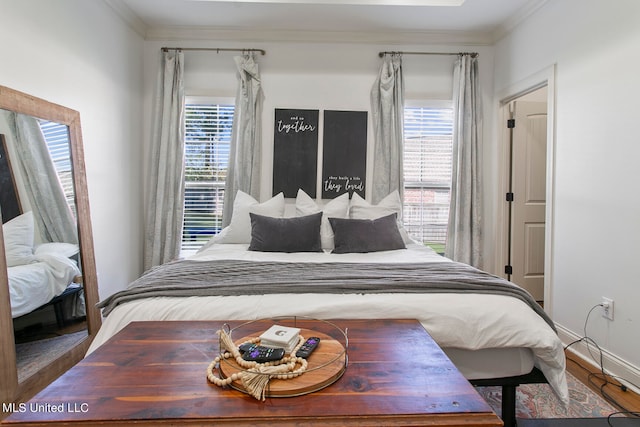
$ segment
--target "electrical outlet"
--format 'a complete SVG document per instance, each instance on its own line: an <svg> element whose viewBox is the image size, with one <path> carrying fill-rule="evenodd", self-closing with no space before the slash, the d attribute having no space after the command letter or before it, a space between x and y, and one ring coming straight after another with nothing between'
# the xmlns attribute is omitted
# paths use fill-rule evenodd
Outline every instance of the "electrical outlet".
<svg viewBox="0 0 640 427"><path fill-rule="evenodd" d="M611 298L602 297L602 317L603 317L609 320L614 320L614 302Z"/></svg>

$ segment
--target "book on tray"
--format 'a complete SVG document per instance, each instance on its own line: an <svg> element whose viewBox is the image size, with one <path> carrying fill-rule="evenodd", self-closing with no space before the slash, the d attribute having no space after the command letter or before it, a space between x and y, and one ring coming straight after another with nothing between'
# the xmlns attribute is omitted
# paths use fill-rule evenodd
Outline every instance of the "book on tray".
<svg viewBox="0 0 640 427"><path fill-rule="evenodd" d="M299 328L289 327L277 325L274 325L260 335L260 345L271 348L284 348L286 353L290 353L297 344L300 330Z"/></svg>

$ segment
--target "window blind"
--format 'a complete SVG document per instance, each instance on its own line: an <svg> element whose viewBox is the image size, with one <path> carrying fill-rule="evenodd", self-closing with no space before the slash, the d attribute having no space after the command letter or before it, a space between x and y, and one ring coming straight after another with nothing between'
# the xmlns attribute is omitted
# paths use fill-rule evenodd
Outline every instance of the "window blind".
<svg viewBox="0 0 640 427"><path fill-rule="evenodd" d="M186 251L195 251L221 230L225 183L229 159L231 132L233 123L234 105L199 103L190 103L185 105L185 194L184 217L181 250Z"/></svg>
<svg viewBox="0 0 640 427"><path fill-rule="evenodd" d="M404 193L403 219L405 228L413 238L441 249L446 241L446 233L449 211L452 164L453 110L449 108L417 107L405 107L404 112Z"/></svg>

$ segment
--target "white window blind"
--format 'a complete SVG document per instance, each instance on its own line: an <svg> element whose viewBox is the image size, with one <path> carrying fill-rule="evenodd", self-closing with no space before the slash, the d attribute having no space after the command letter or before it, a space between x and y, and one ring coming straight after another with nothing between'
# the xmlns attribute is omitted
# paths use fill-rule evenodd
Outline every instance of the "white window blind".
<svg viewBox="0 0 640 427"><path fill-rule="evenodd" d="M186 251L195 251L221 230L225 183L229 158L229 151L234 110L234 104L204 103L187 103L185 111L185 185L184 218L181 250Z"/></svg>
<svg viewBox="0 0 640 427"><path fill-rule="evenodd" d="M442 252L444 248L449 211L452 162L453 108L425 107L404 107L404 194L403 217L404 225L410 235L417 240L434 247L438 252Z"/></svg>
<svg viewBox="0 0 640 427"><path fill-rule="evenodd" d="M66 125L44 120L39 120L39 125L41 129L57 174L58 178L60 182L68 205L73 213L74 217L76 216L75 199L71 161L71 157L68 128Z"/></svg>

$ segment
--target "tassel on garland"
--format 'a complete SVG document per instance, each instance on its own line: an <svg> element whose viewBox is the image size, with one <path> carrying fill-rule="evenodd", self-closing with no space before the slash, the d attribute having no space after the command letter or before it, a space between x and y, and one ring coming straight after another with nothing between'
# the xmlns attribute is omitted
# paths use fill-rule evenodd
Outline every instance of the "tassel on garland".
<svg viewBox="0 0 640 427"><path fill-rule="evenodd" d="M246 371L241 374L241 380L245 389L250 395L259 400L266 401L266 390L271 377L279 374L284 373L289 371L289 364L282 364L284 365L270 366L259 366Z"/></svg>
<svg viewBox="0 0 640 427"><path fill-rule="evenodd" d="M223 347L232 354L233 358L241 357L240 353L238 348L232 340L230 336L226 331L222 330L218 330L217 333L219 336Z"/></svg>

